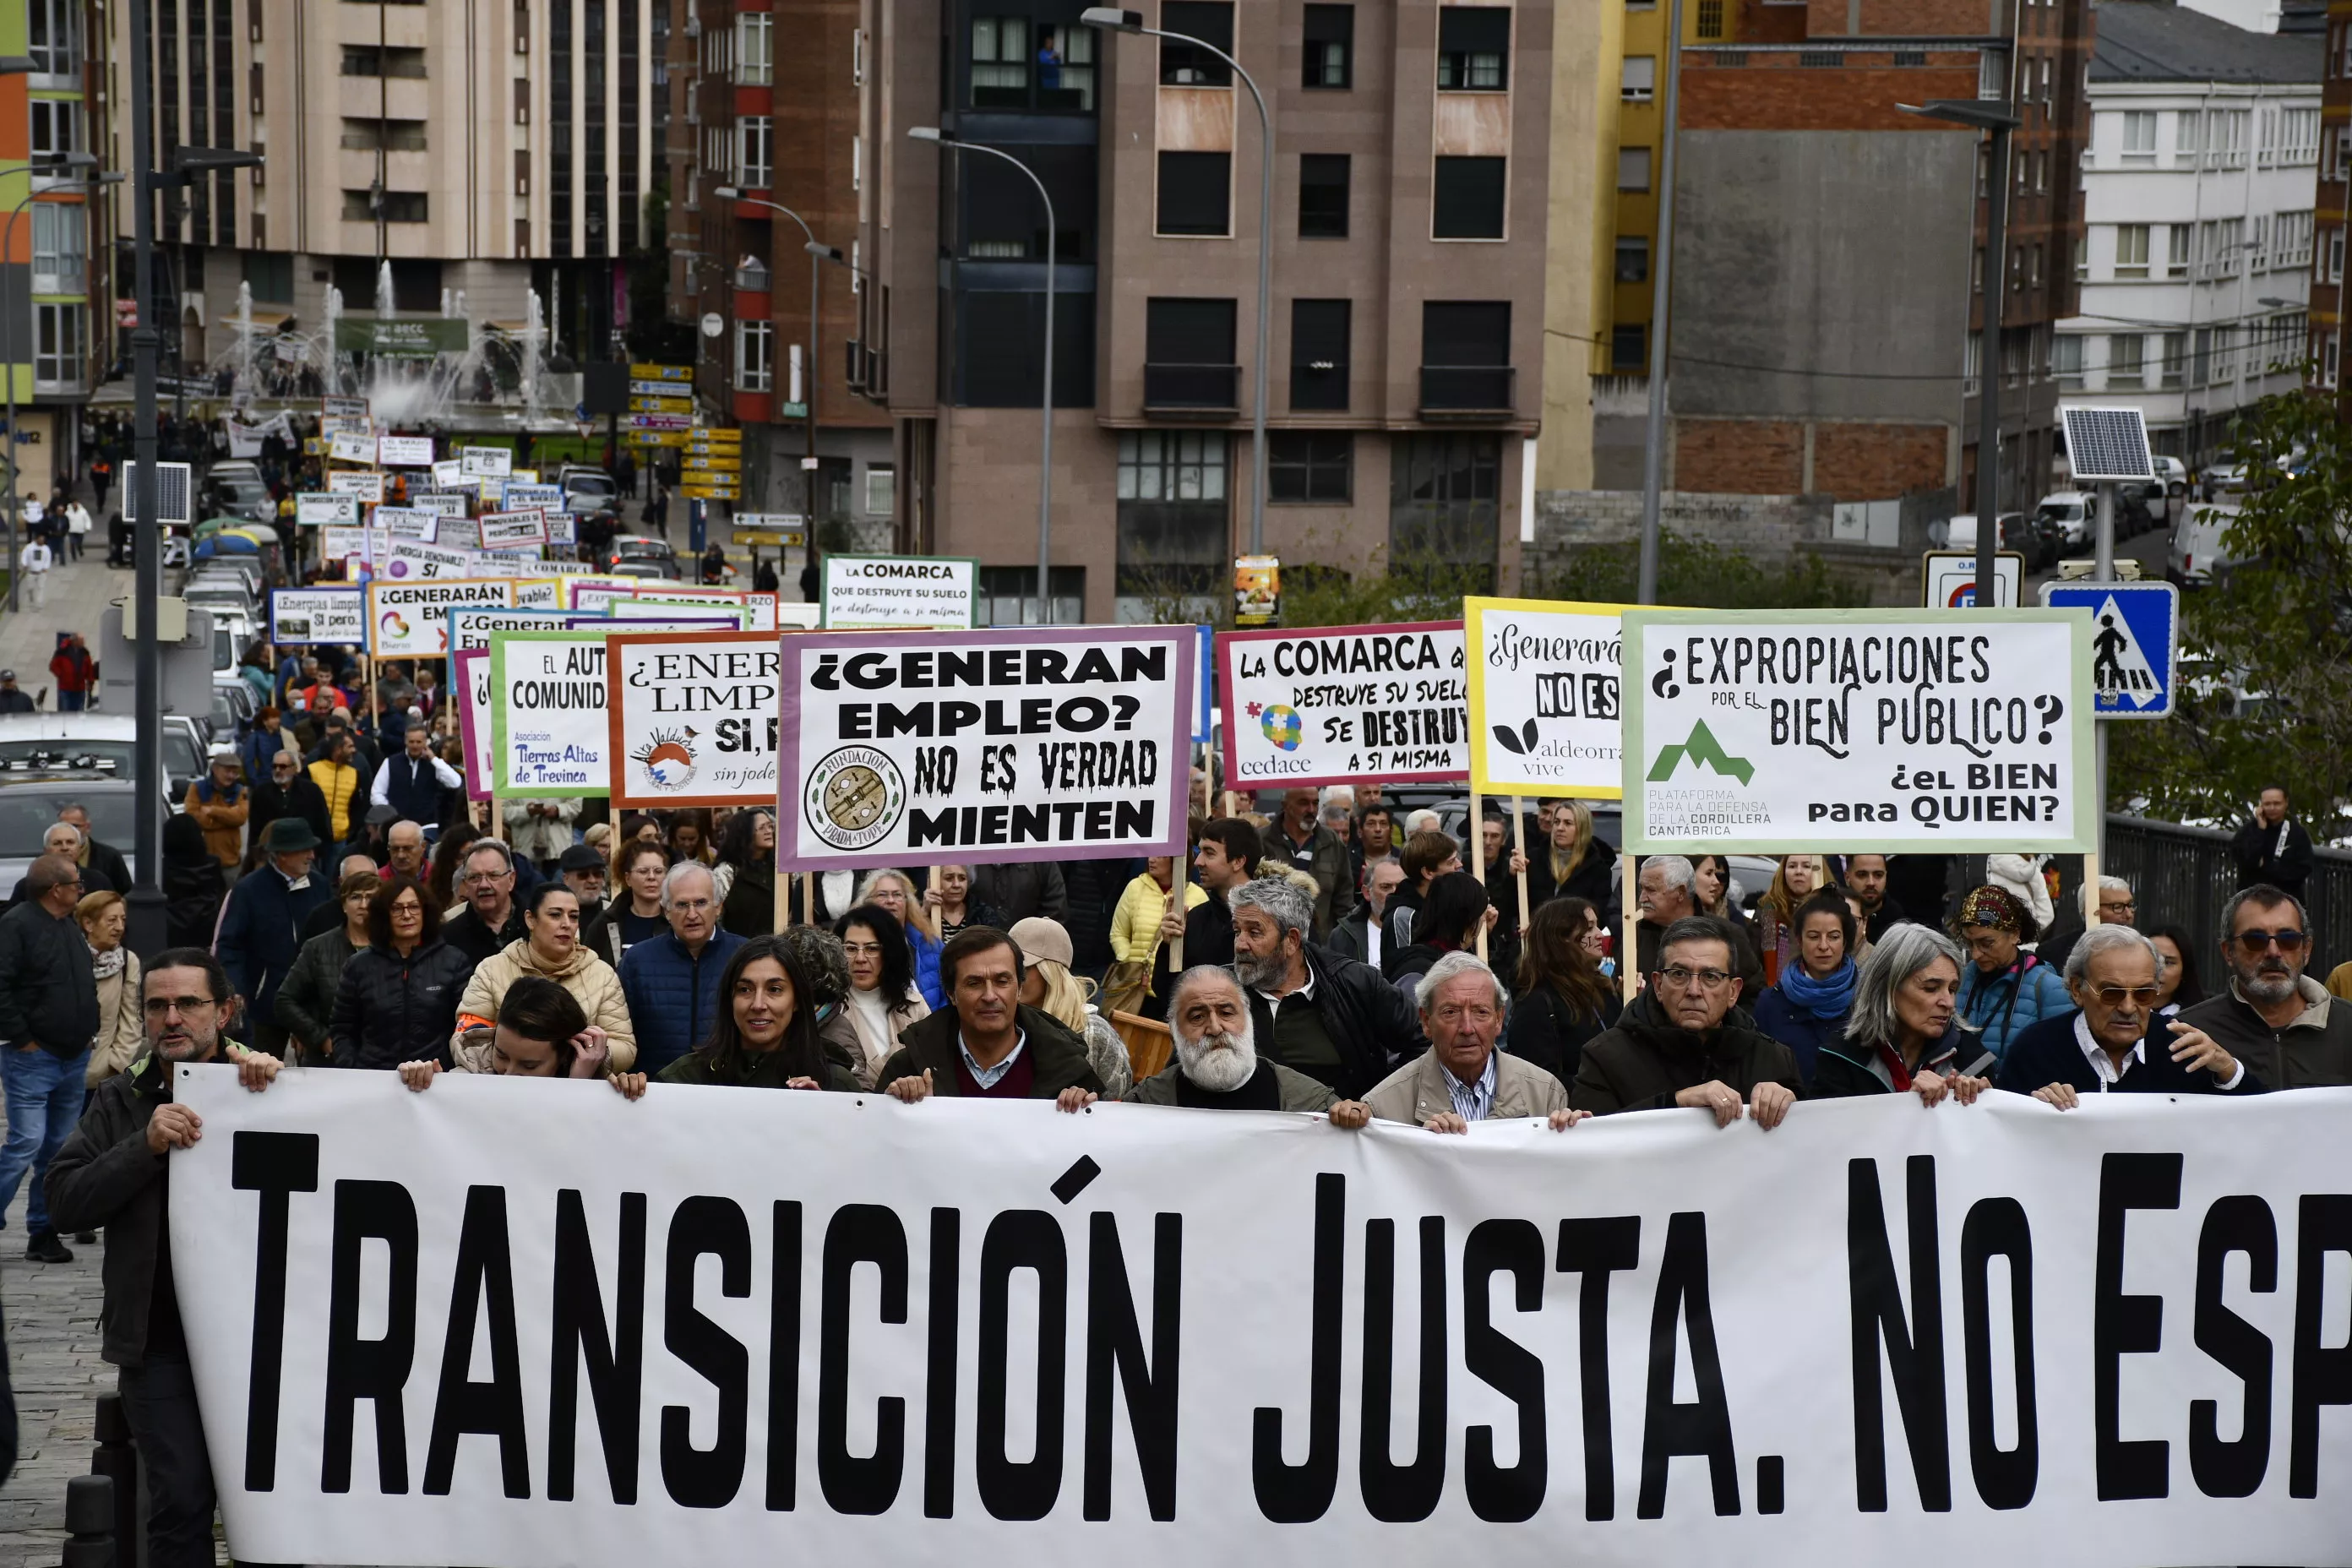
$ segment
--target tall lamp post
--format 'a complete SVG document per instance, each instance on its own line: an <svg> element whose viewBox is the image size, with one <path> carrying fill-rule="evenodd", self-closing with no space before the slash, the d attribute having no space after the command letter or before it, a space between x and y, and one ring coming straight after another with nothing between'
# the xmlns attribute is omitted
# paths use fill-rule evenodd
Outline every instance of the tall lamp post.
<svg viewBox="0 0 2352 1568"><path fill-rule="evenodd" d="M838 249L819 244L807 222L794 211L773 201L750 196L734 185L719 185L712 193L719 198L770 210L788 217L802 228L811 259L810 275L808 374L805 387L804 423L806 440L803 468L805 531L809 563L813 565L816 558L815 500L817 480L816 414L818 368L820 362L820 275L824 260L840 258Z"/></svg>
<svg viewBox="0 0 2352 1568"><path fill-rule="evenodd" d="M1042 180L1027 163L1003 150L981 143L962 142L952 132L934 127L912 127L907 132L910 139L994 156L1020 170L1035 187L1045 211L1045 298L1042 398L1043 406L1038 532L1037 585L1041 625L1053 625L1053 604L1050 593L1052 437L1054 422L1054 350L1057 228L1050 195Z"/></svg>
<svg viewBox="0 0 2352 1568"><path fill-rule="evenodd" d="M1196 47L1222 59L1249 89L1261 122L1262 161L1257 293L1253 382L1253 464L1250 521L1250 552L1256 554L1264 551L1264 513L1267 487L1267 402L1271 257L1273 244L1271 192L1275 178L1274 136L1265 101L1255 81L1231 54L1197 37L1144 26L1141 12L1095 5L1082 12L1081 23L1105 30L1152 37Z"/></svg>
<svg viewBox="0 0 2352 1568"><path fill-rule="evenodd" d="M19 558L18 445L12 333L13 311L0 309L0 372L5 374L5 427L7 434L6 482L6 521L9 573L8 610L13 613L21 608ZM34 177L58 171L94 169L99 160L87 151L36 157L27 167ZM85 179L59 185L37 186L10 209L5 230L0 230L0 255L12 251L14 229L25 208L39 196L64 188L88 188L92 182ZM100 175L97 183L119 183L121 174Z"/></svg>
<svg viewBox="0 0 2352 1568"><path fill-rule="evenodd" d="M2003 289L2006 273L2006 211L2009 189L2008 165L2011 133L2023 123L2021 117L2000 100L1932 100L1921 106L1897 104L1903 112L1989 132L1991 140L1987 179L1987 240L1985 248L1983 327L1979 357L1979 432L1976 492L1976 605L1981 609L1997 606L1996 558L2000 542L1999 473L1999 395Z"/></svg>

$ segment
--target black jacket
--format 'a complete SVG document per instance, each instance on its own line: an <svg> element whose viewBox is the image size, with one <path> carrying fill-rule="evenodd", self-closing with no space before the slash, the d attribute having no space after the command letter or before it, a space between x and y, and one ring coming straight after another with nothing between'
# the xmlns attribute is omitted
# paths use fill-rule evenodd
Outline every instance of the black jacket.
<svg viewBox="0 0 2352 1568"><path fill-rule="evenodd" d="M771 865L754 862L737 868L723 903L719 922L722 929L747 937L774 933L778 927L775 912L776 873Z"/></svg>
<svg viewBox="0 0 2352 1568"><path fill-rule="evenodd" d="M389 1069L409 1060L438 1060L446 1065L459 1002L475 964L464 952L437 938L404 959L389 948L373 945L353 954L344 966L333 1005L331 1028L335 1066Z"/></svg>
<svg viewBox="0 0 2352 1568"><path fill-rule="evenodd" d="M2352 1085L2352 1003L2333 996L2306 975L2298 988L2305 1011L2284 1028L2273 1030L2239 994L2234 980L2227 992L2182 1011L2179 1019L2202 1031L2242 1060L2270 1086L2280 1089Z"/></svg>
<svg viewBox="0 0 2352 1568"><path fill-rule="evenodd" d="M1016 1009L1016 1027L1025 1036L1034 1074L1030 1099L1054 1099L1066 1088L1081 1087L1099 1095L1105 1088L1092 1068L1085 1041L1051 1016L1024 1004ZM960 1097L960 1017L951 1006L933 1013L899 1032L900 1048L888 1058L877 1077L875 1090L883 1091L894 1080L931 1071L933 1094Z"/></svg>
<svg viewBox="0 0 2352 1568"><path fill-rule="evenodd" d="M96 869L106 879L107 889L127 896L134 884L125 858L119 850L93 837L89 843L86 870ZM99 889L86 889L86 892Z"/></svg>
<svg viewBox="0 0 2352 1568"><path fill-rule="evenodd" d="M1187 968L1203 965L1226 966L1234 957L1232 907L1218 894L1209 893L1205 903L1186 910L1183 941L1183 964ZM1162 1000L1171 994L1171 943L1162 941L1155 952L1151 995ZM1171 891L1171 900L1182 894Z"/></svg>
<svg viewBox="0 0 2352 1568"><path fill-rule="evenodd" d="M1325 1032L1340 1058L1340 1068L1330 1087L1344 1100L1360 1100L1399 1066L1426 1052L1431 1046L1412 1006L1376 970L1308 944L1304 950ZM1247 991L1260 1058L1274 1061L1274 1011L1263 994ZM1282 1061L1282 1065L1318 1079L1322 1074L1299 1063Z"/></svg>
<svg viewBox="0 0 2352 1568"><path fill-rule="evenodd" d="M494 932L487 926L475 908L469 905L441 926L440 941L466 954L477 965L503 951L506 946L527 936L520 892L503 926Z"/></svg>
<svg viewBox="0 0 2352 1568"><path fill-rule="evenodd" d="M167 858L162 887L165 896L168 941L174 946L213 947L221 906L229 887L227 873L219 861L208 853L185 859Z"/></svg>
<svg viewBox="0 0 2352 1568"><path fill-rule="evenodd" d="M1840 1032L1822 1043L1815 1058L1813 1076L1808 1087L1809 1097L1818 1099L1862 1097L1896 1092L1893 1075L1874 1047L1853 1039ZM1927 1071L1948 1077L1964 1071L1963 1046L1969 1055L1979 1055L1971 1035L1964 1034L1956 1021L1936 1045L1925 1049L1912 1077Z"/></svg>
<svg viewBox="0 0 2352 1568"><path fill-rule="evenodd" d="M50 1163L45 1178L51 1223L60 1232L105 1229L100 1354L111 1364L135 1367L144 1360L159 1254L167 1242L165 1229L169 1157L156 1155L146 1146L146 1128L157 1108L171 1101L171 1079L162 1060L150 1054L92 1090L76 1128Z"/></svg>
<svg viewBox="0 0 2352 1568"><path fill-rule="evenodd" d="M1612 988L1609 993L1601 1016L1577 1018L1566 999L1549 985L1539 984L1516 1001L1503 1045L1507 1052L1549 1072L1564 1085L1575 1081L1586 1044L1617 1023L1624 1007L1621 997Z"/></svg>
<svg viewBox="0 0 2352 1568"><path fill-rule="evenodd" d="M971 899L992 906L1012 921L1038 915L1059 921L1064 920L1067 906L1067 895L1060 866L1047 860L977 865L971 868Z"/></svg>
<svg viewBox="0 0 2352 1568"><path fill-rule="evenodd" d="M1734 1008L1710 1035L1702 1037L1680 1028L1668 1020L1646 991L1624 1010L1616 1026L1587 1043L1570 1096L1573 1107L1598 1114L1672 1107L1679 1091L1719 1080L1747 1100L1757 1084L1772 1081L1800 1094L1803 1085L1788 1047L1756 1030L1747 1014Z"/></svg>
<svg viewBox="0 0 2352 1568"><path fill-rule="evenodd" d="M57 1057L69 1060L89 1049L99 1026L100 1014L91 952L74 915L56 916L39 903L27 900L0 918L0 1040L13 1047L34 1041Z"/></svg>
<svg viewBox="0 0 2352 1568"><path fill-rule="evenodd" d="M2239 870L2238 888L2268 884L2301 899L2315 862L2313 844L2303 825L2289 819L2278 826L2267 826L2252 820L2232 835L2231 852Z"/></svg>
<svg viewBox="0 0 2352 1568"><path fill-rule="evenodd" d="M2071 1011L2039 1021L2018 1032L2007 1047L1994 1087L2025 1095L2056 1083L2067 1083L2084 1095L2102 1093L2101 1080L2078 1043L2074 1030L2079 1011ZM2212 1073L2187 1068L2171 1058L2169 1031L2160 1026L2153 1031L2156 1038L2141 1042L2141 1060L2132 1064L2109 1092L2171 1094L2210 1094L2224 1092ZM2242 1095L2263 1093L2266 1088L2251 1059L2240 1058L2245 1071L2235 1089L2225 1092Z"/></svg>

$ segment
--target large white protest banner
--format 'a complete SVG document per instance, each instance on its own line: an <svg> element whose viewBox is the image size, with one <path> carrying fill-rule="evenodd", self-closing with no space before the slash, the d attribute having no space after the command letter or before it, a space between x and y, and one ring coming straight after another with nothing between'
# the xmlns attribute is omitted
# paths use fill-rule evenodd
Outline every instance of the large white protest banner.
<svg viewBox="0 0 2352 1568"><path fill-rule="evenodd" d="M871 629L887 627L945 628L972 626L976 616L978 561L971 558L827 555L823 563L822 625L828 629Z"/></svg>
<svg viewBox="0 0 2352 1568"><path fill-rule="evenodd" d="M1456 621L1305 630L1251 630L1223 634L1217 640L1227 786L1236 789L1340 784L1372 778L1392 783L1454 781L1468 775L1463 623Z"/></svg>
<svg viewBox="0 0 2352 1568"><path fill-rule="evenodd" d="M491 634L492 764L497 791L502 795L549 798L608 795L609 730L604 631L503 631Z"/></svg>
<svg viewBox="0 0 2352 1568"><path fill-rule="evenodd" d="M512 582L503 579L446 578L396 582L375 578L368 584L368 651L376 658L442 656L447 652L447 610L457 605L511 608Z"/></svg>
<svg viewBox="0 0 2352 1568"><path fill-rule="evenodd" d="M270 639L273 643L292 645L361 644L366 640L367 613L361 587L273 588L269 598Z"/></svg>
<svg viewBox="0 0 2352 1568"><path fill-rule="evenodd" d="M1465 599L1468 712L1471 735L1470 775L1474 790L1496 795L1614 799L1620 795L1622 744L1621 723L1620 616L1627 605L1469 597Z"/></svg>
<svg viewBox="0 0 2352 1568"><path fill-rule="evenodd" d="M172 1261L231 1552L240 1561L631 1568L648 1563L1013 1561L1043 1568L1349 1562L1423 1568L1572 1562L1640 1568L2338 1563L2352 1514L2352 1089L2224 1099L2104 1096L2070 1113L2006 1094L1927 1110L1910 1096L1801 1104L1772 1132L1687 1110L1629 1114L1558 1132L1521 1121L1449 1138L1385 1122L1353 1133L1307 1115L932 1100L655 1085L633 1103L600 1082L446 1074L418 1094L389 1074L289 1071L255 1095L226 1067L177 1068L173 1097L203 1118L203 1140L170 1157Z"/></svg>
<svg viewBox="0 0 2352 1568"><path fill-rule="evenodd" d="M606 640L610 701L612 801L615 808L769 805L778 797L777 742L780 719L778 637L772 634L721 632L698 635L609 634Z"/></svg>
<svg viewBox="0 0 2352 1568"><path fill-rule="evenodd" d="M1188 626L839 634L782 637L780 865L793 870L932 863L977 852L982 860L1071 859L1183 853L1196 631Z"/></svg>
<svg viewBox="0 0 2352 1568"><path fill-rule="evenodd" d="M1625 616L1625 823L1632 851L1843 851L1862 845L1965 853L2078 852L2096 847L2091 618L2087 610L2000 608L1963 610L1628 611Z"/></svg>

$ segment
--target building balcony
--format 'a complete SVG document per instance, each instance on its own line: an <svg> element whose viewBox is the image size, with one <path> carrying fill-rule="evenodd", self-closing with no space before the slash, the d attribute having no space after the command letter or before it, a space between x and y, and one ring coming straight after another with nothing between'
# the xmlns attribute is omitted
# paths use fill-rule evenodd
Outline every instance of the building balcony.
<svg viewBox="0 0 2352 1568"><path fill-rule="evenodd" d="M1515 366L1453 366L1423 365L1421 370L1420 412L1424 419L1464 420L1503 420L1515 417Z"/></svg>
<svg viewBox="0 0 2352 1568"><path fill-rule="evenodd" d="M1238 390L1240 369L1239 365L1147 363L1144 368L1144 407L1147 413L1182 416L1211 417L1229 416L1239 411Z"/></svg>

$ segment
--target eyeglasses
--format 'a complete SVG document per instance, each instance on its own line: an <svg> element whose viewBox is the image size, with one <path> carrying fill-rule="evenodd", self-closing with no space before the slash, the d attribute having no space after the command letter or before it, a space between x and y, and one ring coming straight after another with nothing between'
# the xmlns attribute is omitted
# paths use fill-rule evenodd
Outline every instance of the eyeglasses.
<svg viewBox="0 0 2352 1568"><path fill-rule="evenodd" d="M465 873L460 879L461 885L471 886L490 883L511 875L510 871L503 869L497 870L473 871Z"/></svg>
<svg viewBox="0 0 2352 1568"><path fill-rule="evenodd" d="M2151 1006L2161 994L2160 988L2152 985L2137 987L2104 986L2093 988L2092 993L2103 1005L2111 1007L2119 1007L2127 1002L2136 1006Z"/></svg>
<svg viewBox="0 0 2352 1568"><path fill-rule="evenodd" d="M2098 907L2103 914L2111 910L2127 912L2136 911L2136 900L2129 899L2116 900L2102 900Z"/></svg>
<svg viewBox="0 0 2352 1568"><path fill-rule="evenodd" d="M844 944L845 952L848 956L879 956L884 950L879 943L860 943L851 942Z"/></svg>
<svg viewBox="0 0 2352 1568"><path fill-rule="evenodd" d="M146 1016L152 1018L163 1018L175 1011L183 1015L194 1015L200 1010L216 1007L219 1004L212 998L190 996L173 998L152 997L143 999L142 1009Z"/></svg>
<svg viewBox="0 0 2352 1568"><path fill-rule="evenodd" d="M1734 977L1727 972L1715 969L1696 970L1679 965L1658 971L1658 978L1669 986L1685 990L1696 987L1710 991L1719 988Z"/></svg>
<svg viewBox="0 0 2352 1568"><path fill-rule="evenodd" d="M2277 931L2250 930L2236 933L2235 940L2245 953L2257 956L2274 942L2282 952L2291 953L2300 951L2306 942L2306 934L2300 930L2284 929Z"/></svg>

